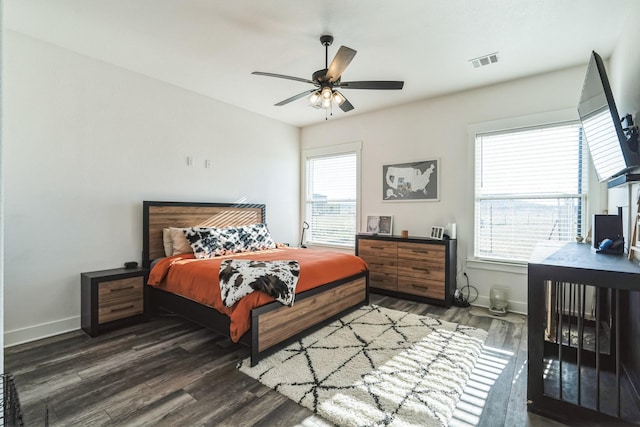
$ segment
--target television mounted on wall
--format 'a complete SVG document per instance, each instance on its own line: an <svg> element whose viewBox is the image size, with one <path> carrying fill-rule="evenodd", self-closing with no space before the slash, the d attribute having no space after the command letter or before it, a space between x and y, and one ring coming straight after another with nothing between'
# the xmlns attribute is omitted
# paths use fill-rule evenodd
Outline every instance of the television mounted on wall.
<svg viewBox="0 0 640 427"><path fill-rule="evenodd" d="M624 174L629 171L640 166L640 157L638 151L638 128L633 126L632 117L628 115L621 119L617 110L602 58L594 51L591 56L588 66L578 106L578 112L582 125L584 134L599 181L603 182ZM622 127L622 120L627 120L626 128Z"/></svg>

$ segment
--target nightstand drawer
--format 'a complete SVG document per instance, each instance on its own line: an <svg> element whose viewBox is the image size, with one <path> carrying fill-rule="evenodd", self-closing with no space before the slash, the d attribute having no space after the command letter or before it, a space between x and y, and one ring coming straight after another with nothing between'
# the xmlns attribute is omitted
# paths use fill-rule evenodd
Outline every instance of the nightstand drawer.
<svg viewBox="0 0 640 427"><path fill-rule="evenodd" d="M143 289L144 281L143 277L133 277L117 280L101 282L99 284L99 306L101 307L112 304L117 304L123 300L128 301L139 299L141 302L143 295Z"/></svg>
<svg viewBox="0 0 640 427"><path fill-rule="evenodd" d="M144 309L143 300L143 289L144 281L143 277L133 277L117 280L100 282L98 286L98 323L101 324L115 320L129 317L143 313Z"/></svg>
<svg viewBox="0 0 640 427"><path fill-rule="evenodd" d="M138 300L124 301L113 303L113 302L108 305L100 305L98 312L98 323L100 324L141 314L144 312L143 298L136 299Z"/></svg>

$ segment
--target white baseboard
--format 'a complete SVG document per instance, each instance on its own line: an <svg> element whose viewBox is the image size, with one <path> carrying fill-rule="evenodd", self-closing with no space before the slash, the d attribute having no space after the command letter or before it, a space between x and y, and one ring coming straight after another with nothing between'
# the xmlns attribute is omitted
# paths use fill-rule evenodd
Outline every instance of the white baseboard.
<svg viewBox="0 0 640 427"><path fill-rule="evenodd" d="M80 316L69 318L28 327L4 332L4 346L9 347L45 338L80 329ZM527 303L511 301L509 300L508 311L526 315L527 313ZM472 304L474 306L489 308L490 304L489 297L483 296L479 296Z"/></svg>
<svg viewBox="0 0 640 427"><path fill-rule="evenodd" d="M527 315L528 311L527 303L511 301L508 301L508 311L520 314ZM488 308L490 307L490 301L489 297L483 296L480 296L470 305Z"/></svg>
<svg viewBox="0 0 640 427"><path fill-rule="evenodd" d="M78 316L51 322L50 322L4 332L4 346L9 347L45 338L80 329L80 316Z"/></svg>

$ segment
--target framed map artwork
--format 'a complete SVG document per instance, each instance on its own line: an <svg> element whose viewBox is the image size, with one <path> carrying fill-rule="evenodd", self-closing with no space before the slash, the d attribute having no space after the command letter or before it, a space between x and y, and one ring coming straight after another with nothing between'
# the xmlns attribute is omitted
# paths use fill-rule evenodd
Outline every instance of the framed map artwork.
<svg viewBox="0 0 640 427"><path fill-rule="evenodd" d="M439 160L425 160L415 162L383 165L383 201L439 201Z"/></svg>

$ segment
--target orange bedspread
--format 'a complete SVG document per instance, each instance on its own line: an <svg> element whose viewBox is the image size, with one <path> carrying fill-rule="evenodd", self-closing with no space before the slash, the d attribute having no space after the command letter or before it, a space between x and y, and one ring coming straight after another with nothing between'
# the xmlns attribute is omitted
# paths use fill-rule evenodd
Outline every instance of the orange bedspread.
<svg viewBox="0 0 640 427"><path fill-rule="evenodd" d="M366 271L367 266L360 258L344 253L286 247L255 252L250 252L205 259L197 259L192 255L178 255L162 259L155 266L150 273L148 284L209 306L231 317L230 336L233 342L237 342L243 334L249 330L251 309L270 303L275 299L262 292L256 291L246 296L232 307L225 307L222 302L218 276L221 262L226 259L233 258L268 261L275 260L295 260L299 262L300 272L296 290L296 295L315 287Z"/></svg>

